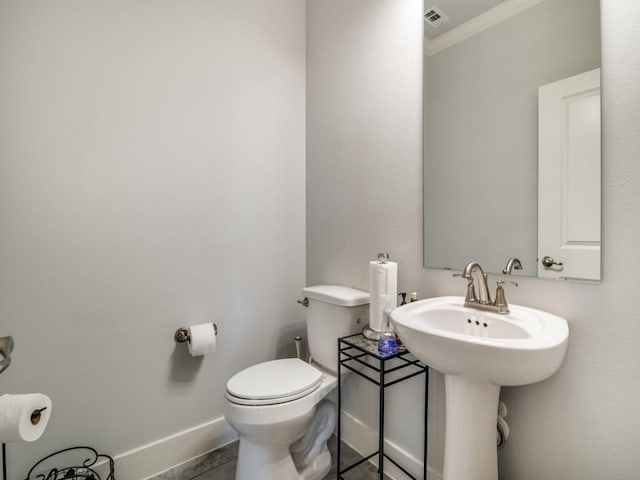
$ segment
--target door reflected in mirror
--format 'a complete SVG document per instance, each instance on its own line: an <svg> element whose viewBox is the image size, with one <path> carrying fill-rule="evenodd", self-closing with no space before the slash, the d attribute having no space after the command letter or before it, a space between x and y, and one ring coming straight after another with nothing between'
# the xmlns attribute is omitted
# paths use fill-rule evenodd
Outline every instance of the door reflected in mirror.
<svg viewBox="0 0 640 480"><path fill-rule="evenodd" d="M597 281L600 277L600 86L600 0L438 0L436 12L425 17L424 100L424 256L426 267L462 270L469 261L477 261L489 272L501 272L510 257L520 258L523 268L512 274ZM582 75L597 79L598 85L557 97L553 109L539 102L551 86ZM547 267L540 261L547 255L556 262ZM554 226L553 234L548 233L548 225ZM425 12L433 9L427 1ZM435 26L428 20L436 16Z"/></svg>

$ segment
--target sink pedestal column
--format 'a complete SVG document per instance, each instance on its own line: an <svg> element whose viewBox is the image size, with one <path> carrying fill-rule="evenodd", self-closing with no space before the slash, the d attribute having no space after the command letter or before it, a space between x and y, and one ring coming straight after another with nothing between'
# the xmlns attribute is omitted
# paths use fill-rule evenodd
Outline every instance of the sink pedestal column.
<svg viewBox="0 0 640 480"><path fill-rule="evenodd" d="M445 375L446 421L443 480L498 480L496 439L497 419L500 387L485 381L478 381L461 376Z"/></svg>

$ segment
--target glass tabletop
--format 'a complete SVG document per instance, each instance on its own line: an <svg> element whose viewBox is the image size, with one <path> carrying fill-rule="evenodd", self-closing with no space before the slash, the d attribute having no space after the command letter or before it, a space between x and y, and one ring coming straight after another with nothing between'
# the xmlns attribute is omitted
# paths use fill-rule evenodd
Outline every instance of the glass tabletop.
<svg viewBox="0 0 640 480"><path fill-rule="evenodd" d="M399 345L398 353L387 353L379 352L378 347L378 341L365 338L361 333L357 334L340 338L340 342L356 348L369 354L379 359L384 360L397 357L404 354L409 353L404 345Z"/></svg>

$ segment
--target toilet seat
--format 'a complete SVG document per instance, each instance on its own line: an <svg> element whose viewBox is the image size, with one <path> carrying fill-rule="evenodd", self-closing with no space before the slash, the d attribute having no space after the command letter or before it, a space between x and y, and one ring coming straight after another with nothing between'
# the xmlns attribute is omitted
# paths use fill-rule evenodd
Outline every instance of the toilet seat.
<svg viewBox="0 0 640 480"><path fill-rule="evenodd" d="M227 382L226 397L232 403L248 406L256 406L275 405L290 402L309 395L320 387L323 379L323 374L320 370L297 358L290 358L259 363L236 374Z"/></svg>

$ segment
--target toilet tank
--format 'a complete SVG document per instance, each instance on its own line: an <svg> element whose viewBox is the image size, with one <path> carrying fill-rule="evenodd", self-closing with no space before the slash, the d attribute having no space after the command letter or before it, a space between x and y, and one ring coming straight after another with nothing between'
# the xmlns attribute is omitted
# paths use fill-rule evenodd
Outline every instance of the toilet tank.
<svg viewBox="0 0 640 480"><path fill-rule="evenodd" d="M308 345L310 356L314 362L332 372L337 372L337 339L346 336L360 332L369 321L369 293L348 287L332 285L322 285L304 288L303 293L310 303L306 311L306 318Z"/></svg>

